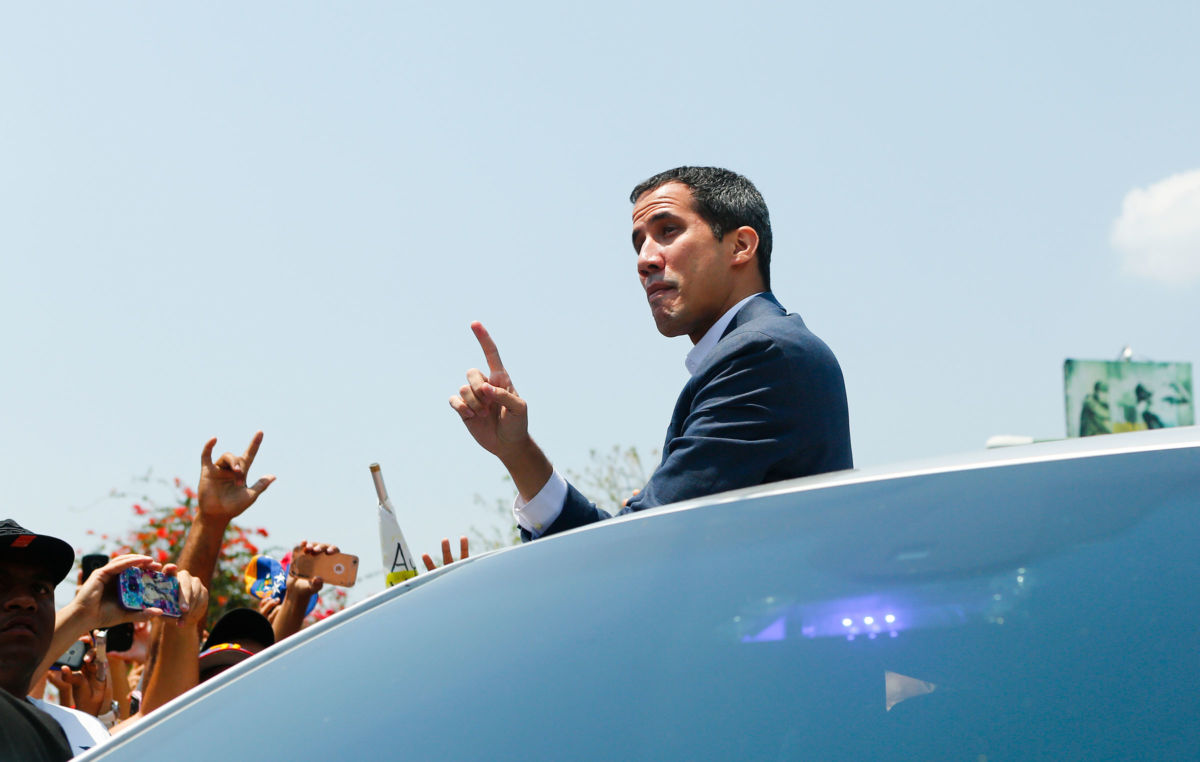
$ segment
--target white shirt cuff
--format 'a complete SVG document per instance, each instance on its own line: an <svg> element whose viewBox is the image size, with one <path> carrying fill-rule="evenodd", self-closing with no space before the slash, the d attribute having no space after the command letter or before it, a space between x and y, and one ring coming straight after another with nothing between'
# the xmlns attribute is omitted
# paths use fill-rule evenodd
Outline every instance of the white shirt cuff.
<svg viewBox="0 0 1200 762"><path fill-rule="evenodd" d="M525 502L519 494L514 502L513 513L518 525L527 531L535 538L541 536L542 532L554 522L562 512L568 490L567 482L555 469L548 481L532 499Z"/></svg>

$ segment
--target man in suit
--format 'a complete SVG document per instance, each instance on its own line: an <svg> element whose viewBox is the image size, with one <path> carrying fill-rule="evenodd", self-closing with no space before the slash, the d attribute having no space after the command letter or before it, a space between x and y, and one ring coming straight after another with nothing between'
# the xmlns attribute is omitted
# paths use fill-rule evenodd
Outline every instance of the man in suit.
<svg viewBox="0 0 1200 762"><path fill-rule="evenodd" d="M687 335L695 345L686 360L691 377L680 394L669 426L661 462L644 489L627 503L622 513L747 486L852 467L846 398L841 369L829 348L808 330L798 315L789 315L769 291L772 237L768 211L760 193L747 179L725 169L683 166L656 175L634 188L632 242L637 254L638 274L658 330L667 337ZM523 538L527 540L609 518L560 476L527 431L527 402L517 394L494 343L480 323L471 324L488 362L488 374L473 368L451 403L476 441L503 462L520 493L514 510Z"/></svg>

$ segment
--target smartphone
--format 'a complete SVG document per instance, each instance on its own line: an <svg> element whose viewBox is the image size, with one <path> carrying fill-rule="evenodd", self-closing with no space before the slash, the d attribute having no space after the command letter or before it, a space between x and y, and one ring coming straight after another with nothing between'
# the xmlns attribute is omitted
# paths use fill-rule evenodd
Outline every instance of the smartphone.
<svg viewBox="0 0 1200 762"><path fill-rule="evenodd" d="M107 564L111 560L108 555L100 553L93 553L82 556L81 561L81 571L82 575L81 582L86 582L93 572Z"/></svg>
<svg viewBox="0 0 1200 762"><path fill-rule="evenodd" d="M342 553L332 554L323 554L316 555L299 555L292 558L290 574L301 577L320 577L328 584L346 587L353 586L356 582L359 560L357 556Z"/></svg>
<svg viewBox="0 0 1200 762"><path fill-rule="evenodd" d="M149 608L160 608L164 615L179 618L181 614L179 602L180 590L177 579L159 572L149 571L136 567L124 570L120 575L118 582L119 599L122 606L130 610L141 610Z"/></svg>
<svg viewBox="0 0 1200 762"><path fill-rule="evenodd" d="M55 661L52 668L57 670L63 666L67 666L74 671L78 671L82 668L87 648L87 644L81 641L76 641L59 657Z"/></svg>
<svg viewBox="0 0 1200 762"><path fill-rule="evenodd" d="M108 628L108 649L109 653L125 651L132 647L134 635L133 623L126 623ZM108 555L100 553L85 554L81 559L82 582L86 582L93 572L104 566L111 560Z"/></svg>
<svg viewBox="0 0 1200 762"><path fill-rule="evenodd" d="M133 646L134 638L134 627L133 623L125 623L108 628L107 633L108 653L117 653L127 651Z"/></svg>

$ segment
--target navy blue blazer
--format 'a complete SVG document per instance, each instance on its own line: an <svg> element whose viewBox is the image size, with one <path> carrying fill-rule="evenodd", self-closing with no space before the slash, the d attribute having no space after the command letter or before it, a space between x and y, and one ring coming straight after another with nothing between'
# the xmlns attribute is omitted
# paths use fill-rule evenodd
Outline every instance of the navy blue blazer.
<svg viewBox="0 0 1200 762"><path fill-rule="evenodd" d="M734 317L724 334L680 393L666 435L661 462L642 491L623 508L621 514L729 490L853 467L844 381L839 364L828 346L807 329L799 315L788 314L770 292L752 298ZM610 517L571 485L562 511L542 535L563 531ZM523 540L532 536L522 528Z"/></svg>

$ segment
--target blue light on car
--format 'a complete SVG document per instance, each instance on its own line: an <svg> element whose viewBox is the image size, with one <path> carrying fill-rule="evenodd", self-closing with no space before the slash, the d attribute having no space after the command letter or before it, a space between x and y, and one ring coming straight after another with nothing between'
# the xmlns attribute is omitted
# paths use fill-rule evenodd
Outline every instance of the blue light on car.
<svg viewBox="0 0 1200 762"><path fill-rule="evenodd" d="M744 643L785 640L790 628L792 637L800 636L806 639L841 638L852 641L862 636L875 640L886 634L889 639L896 638L902 632L960 626L975 618L997 625L1004 625L1004 616L1028 596L1032 576L1023 567L1018 575L1012 572L991 577L950 582L938 581L903 589L868 595L808 602L780 602L748 617L747 626L737 634Z"/></svg>

